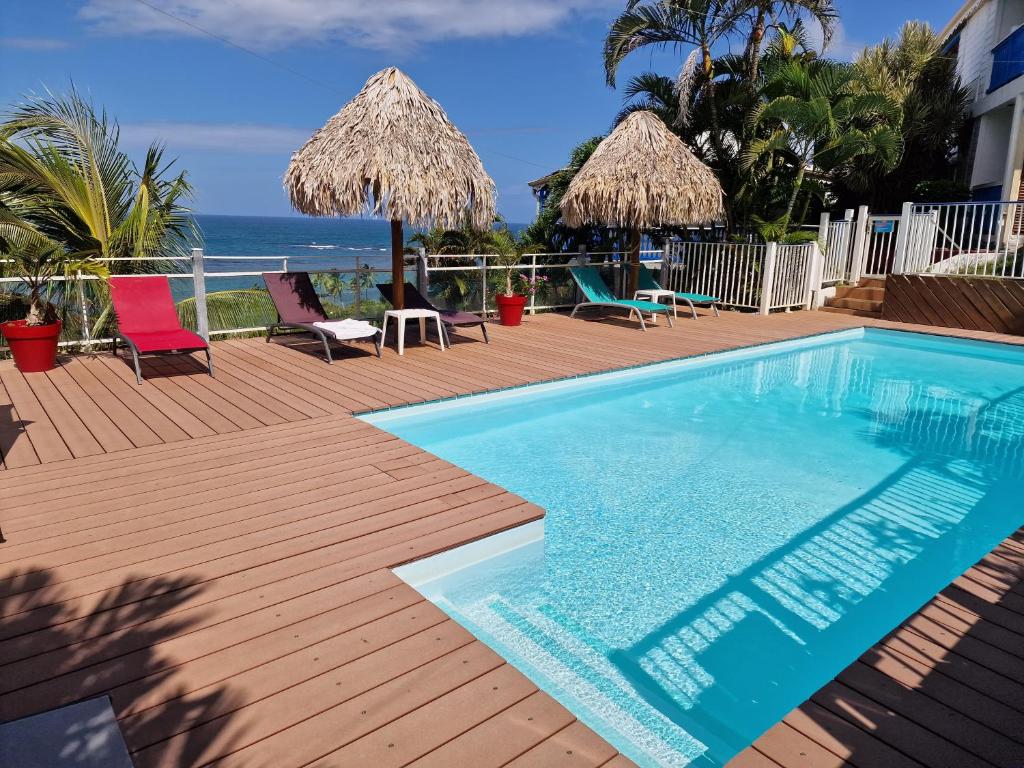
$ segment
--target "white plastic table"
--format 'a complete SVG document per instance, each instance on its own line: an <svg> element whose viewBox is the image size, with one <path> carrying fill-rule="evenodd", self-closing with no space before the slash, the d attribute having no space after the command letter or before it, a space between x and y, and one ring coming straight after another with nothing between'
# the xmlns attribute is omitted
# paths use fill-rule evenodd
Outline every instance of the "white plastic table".
<svg viewBox="0 0 1024 768"><path fill-rule="evenodd" d="M645 299L659 304L661 299L667 297L671 298L671 302L674 318L678 318L676 302L676 295L675 291L664 289L643 289L635 291L634 300ZM657 324L657 314L652 314L652 324Z"/></svg>
<svg viewBox="0 0 1024 768"><path fill-rule="evenodd" d="M426 324L427 320L431 318L436 322L439 343L442 351L445 349L444 336L439 312L428 309L411 309L385 310L382 329L382 339L386 337L389 318L394 319L397 324L397 333L398 355L404 355L404 339L407 319L419 319L421 344L425 342Z"/></svg>

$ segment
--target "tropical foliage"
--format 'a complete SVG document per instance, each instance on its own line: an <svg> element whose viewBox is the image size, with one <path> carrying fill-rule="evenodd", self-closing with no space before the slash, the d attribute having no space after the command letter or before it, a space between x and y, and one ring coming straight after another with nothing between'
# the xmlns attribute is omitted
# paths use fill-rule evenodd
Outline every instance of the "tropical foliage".
<svg viewBox="0 0 1024 768"><path fill-rule="evenodd" d="M950 161L969 138L965 134L970 96L968 89L962 86L956 74L955 60L942 54L939 38L926 22L907 22L895 40L887 38L876 46L866 49L857 57L854 66L858 87L865 93L884 93L899 110L897 124L903 147L898 163L887 169L880 169L871 163L855 162L849 174L839 180L836 193L841 204L869 204L874 210L897 210L902 201L922 199L915 187L935 182L950 184L955 168Z"/></svg>
<svg viewBox="0 0 1024 768"><path fill-rule="evenodd" d="M50 94L34 97L14 109L0 127L0 255L7 273L25 280L30 323L55 318L54 302L56 292L71 287L73 282L63 282L60 288L47 281L49 295L44 298L39 287L49 277L82 273L103 276L109 271L126 272L170 268L159 259L185 255L198 238L184 202L192 192L184 173L173 174L172 163L165 162L161 145L151 145L139 167L118 147L119 127L73 90L64 97ZM88 289L76 286L83 296L88 293L94 300L103 295L91 282ZM109 263L98 259L124 259Z"/></svg>
<svg viewBox="0 0 1024 768"><path fill-rule="evenodd" d="M815 47L809 27L819 27L825 51L838 18L833 0L630 0L611 26L604 45L604 64L608 83L614 85L621 63L635 51L647 49L680 52L681 63L676 73L647 72L633 77L622 89L625 103L615 122L640 109L653 111L691 146L697 156L716 172L726 193L726 226L736 235L781 228L787 234L794 224L816 219L818 211L841 203L875 202L885 208L889 197L908 199L920 181L951 177L949 158L960 139L966 112L964 95L949 59L938 54L937 38L925 24L909 23L899 38L865 51L853 65L831 60Z"/></svg>

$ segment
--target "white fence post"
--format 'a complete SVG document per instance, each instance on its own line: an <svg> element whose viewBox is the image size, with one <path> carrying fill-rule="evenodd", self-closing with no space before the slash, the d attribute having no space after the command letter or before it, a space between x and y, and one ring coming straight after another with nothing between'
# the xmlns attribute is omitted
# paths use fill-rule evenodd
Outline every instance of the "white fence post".
<svg viewBox="0 0 1024 768"><path fill-rule="evenodd" d="M530 254L531 258L530 276L531 284L531 291L529 299L529 314L533 316L536 312L535 306L536 302L536 292L537 286L536 282L537 274L537 254Z"/></svg>
<svg viewBox="0 0 1024 768"><path fill-rule="evenodd" d="M819 222L818 235L818 239L822 252L827 251L829 243L829 229L831 221L829 212L826 211L821 214Z"/></svg>
<svg viewBox="0 0 1024 768"><path fill-rule="evenodd" d="M808 246L810 250L808 255L806 296L803 308L808 309L817 308L819 301L818 297L823 286L822 278L824 265L824 254L818 241L813 241Z"/></svg>
<svg viewBox="0 0 1024 768"><path fill-rule="evenodd" d="M429 286L429 276L428 271L426 250L423 246L417 249L418 260L417 258L417 289L425 298L428 294Z"/></svg>
<svg viewBox="0 0 1024 768"><path fill-rule="evenodd" d="M353 309L356 318L361 318L362 280L361 267L361 260L357 253L355 257L355 269L353 290L354 298Z"/></svg>
<svg viewBox="0 0 1024 768"><path fill-rule="evenodd" d="M903 205L896 235L894 259L892 272L895 274L902 274L905 270L909 236L911 232L913 212L913 202L905 202Z"/></svg>
<svg viewBox="0 0 1024 768"><path fill-rule="evenodd" d="M775 242L769 242L767 247L762 265L760 306L759 314L764 315L768 315L771 307L771 300L774 286L775 270L779 243Z"/></svg>
<svg viewBox="0 0 1024 768"><path fill-rule="evenodd" d="M868 225L869 211L867 206L862 205L858 208L855 229L854 249L851 257L850 282L856 284L860 281L867 253L868 237Z"/></svg>
<svg viewBox="0 0 1024 768"><path fill-rule="evenodd" d="M487 316L487 299L488 295L487 290L488 266L486 253L482 257L482 316L486 318Z"/></svg>
<svg viewBox="0 0 1024 768"><path fill-rule="evenodd" d="M209 323L207 311L206 292L204 269L204 256L202 248L193 248L191 252L192 258L193 275L197 332L202 338L208 342L210 337L209 330Z"/></svg>
<svg viewBox="0 0 1024 768"><path fill-rule="evenodd" d="M672 275L671 252L671 243L667 239L662 250L661 268L659 277L661 285L663 289L671 289L673 275Z"/></svg>
<svg viewBox="0 0 1024 768"><path fill-rule="evenodd" d="M80 337L84 350L88 352L91 351L91 330L89 326L89 322L85 296L84 283L84 278L82 273L79 269L76 273L76 292L79 305L81 327L80 330Z"/></svg>

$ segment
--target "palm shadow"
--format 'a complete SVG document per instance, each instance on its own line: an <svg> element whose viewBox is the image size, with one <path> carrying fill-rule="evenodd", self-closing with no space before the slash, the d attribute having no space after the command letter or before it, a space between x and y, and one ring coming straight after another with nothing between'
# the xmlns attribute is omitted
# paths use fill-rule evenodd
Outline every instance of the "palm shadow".
<svg viewBox="0 0 1024 768"><path fill-rule="evenodd" d="M15 444L21 441L28 441L26 427L33 422L15 417L14 405L0 404L0 462L5 461L7 457L14 448ZM3 535L0 531L0 543L3 543Z"/></svg>
<svg viewBox="0 0 1024 768"><path fill-rule="evenodd" d="M173 742L174 765L198 765L211 746L208 738L193 738L190 727L218 718L228 719L240 703L223 682L192 691L167 643L198 628L209 616L199 603L205 586L192 577L159 577L129 576L120 584L101 593L81 597L72 595L65 584L56 582L60 572L29 568L0 574L9 595L2 603L0 622L0 722L14 720L100 696L109 696L131 756L160 751ZM230 737L217 744L218 751L230 752L235 744ZM84 742L69 749L88 749Z"/></svg>

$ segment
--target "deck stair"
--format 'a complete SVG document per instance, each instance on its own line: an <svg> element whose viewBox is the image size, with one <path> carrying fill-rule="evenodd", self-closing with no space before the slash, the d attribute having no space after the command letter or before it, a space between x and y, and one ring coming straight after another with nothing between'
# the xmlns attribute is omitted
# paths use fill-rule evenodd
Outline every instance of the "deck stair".
<svg viewBox="0 0 1024 768"><path fill-rule="evenodd" d="M835 296L826 299L822 311L865 317L880 318L885 291L885 278L864 278L855 286L837 286Z"/></svg>

